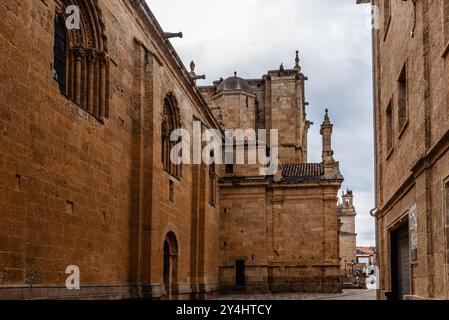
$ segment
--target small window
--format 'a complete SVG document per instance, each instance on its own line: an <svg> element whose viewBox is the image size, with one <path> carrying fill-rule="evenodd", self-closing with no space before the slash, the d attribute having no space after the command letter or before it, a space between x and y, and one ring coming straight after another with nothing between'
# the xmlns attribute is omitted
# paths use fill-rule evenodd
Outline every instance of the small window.
<svg viewBox="0 0 449 320"><path fill-rule="evenodd" d="M407 76L407 69L405 64L398 80L398 121L399 129L401 132L407 122L408 112L408 103Z"/></svg>
<svg viewBox="0 0 449 320"><path fill-rule="evenodd" d="M66 94L66 65L67 43L67 35L63 17L59 17L55 20L54 41L54 52L53 73L53 77L58 83L59 89L62 94Z"/></svg>
<svg viewBox="0 0 449 320"><path fill-rule="evenodd" d="M21 189L21 176L20 174L16 174L16 190L20 191Z"/></svg>
<svg viewBox="0 0 449 320"><path fill-rule="evenodd" d="M391 151L393 147L393 120L392 105L391 100L386 110L386 141L387 153L388 155Z"/></svg>
<svg viewBox="0 0 449 320"><path fill-rule="evenodd" d="M217 205L216 204L216 195L217 191L216 184L216 179L215 164L213 163L209 165L209 203L213 206Z"/></svg>
<svg viewBox="0 0 449 320"><path fill-rule="evenodd" d="M71 201L67 201L66 204L66 213L70 215L73 215L74 213L74 203Z"/></svg>
<svg viewBox="0 0 449 320"><path fill-rule="evenodd" d="M271 148L267 146L266 149L266 156L267 158L271 157Z"/></svg>
<svg viewBox="0 0 449 320"><path fill-rule="evenodd" d="M174 182L171 180L169 180L169 198L170 202L174 202Z"/></svg>
<svg viewBox="0 0 449 320"><path fill-rule="evenodd" d="M234 153L233 151L232 151L226 150L225 155L225 173L228 174L233 174Z"/></svg>

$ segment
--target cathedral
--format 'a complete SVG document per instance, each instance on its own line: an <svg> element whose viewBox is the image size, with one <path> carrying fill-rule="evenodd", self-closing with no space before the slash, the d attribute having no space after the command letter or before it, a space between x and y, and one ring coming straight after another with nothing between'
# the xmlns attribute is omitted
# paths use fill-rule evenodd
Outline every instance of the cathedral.
<svg viewBox="0 0 449 320"><path fill-rule="evenodd" d="M250 165L226 165L219 173L220 204L219 265L219 282L222 290L232 290L240 287L246 290L287 292L291 291L338 292L339 271L338 220L335 207L337 199L337 193L343 179L340 173L338 163L334 160L331 145L332 126L327 111L321 129L323 140L322 163L307 163L307 136L311 123L307 118L304 92L306 77L302 74L297 51L294 68L286 69L282 66L277 70L269 71L259 79L242 79L236 75L214 82L213 86L199 88L218 122L223 128L262 129L277 129L279 137L277 146L280 169L274 175L260 176L258 168ZM270 145L267 152L274 146Z"/></svg>
<svg viewBox="0 0 449 320"><path fill-rule="evenodd" d="M0 3L0 299L75 298L121 299L136 298L171 299L204 299L218 292L340 292L341 261L340 244L342 236L350 237L349 246L356 243L354 230L343 234L340 228L345 215L352 217L352 193L344 196L345 208L336 206L343 178L332 147L332 112L326 110L320 128L322 139L322 158L320 163L308 163L307 135L312 124L307 118L305 94L306 77L302 72L297 51L290 68L281 66L255 79L242 79L237 73L216 81L210 86L198 86L194 64L187 70L169 40L179 34L164 32L144 0L54 0L24 1L14 0ZM265 151L268 156L277 149L278 169L261 175L262 164L236 164L232 161L216 164L174 164L169 154L174 145L171 132L180 128L192 133L198 122L202 130L213 129L224 135L225 129L277 130L278 141L267 140ZM68 270L79 270L79 288L67 290ZM250 144L244 139L232 143L248 155ZM78 9L80 23L72 27Z"/></svg>

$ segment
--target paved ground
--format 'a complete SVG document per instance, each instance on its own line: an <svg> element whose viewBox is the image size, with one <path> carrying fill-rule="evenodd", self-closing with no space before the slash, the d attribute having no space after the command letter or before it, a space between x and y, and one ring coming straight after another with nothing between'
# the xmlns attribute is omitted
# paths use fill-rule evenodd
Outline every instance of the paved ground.
<svg viewBox="0 0 449 320"><path fill-rule="evenodd" d="M369 290L355 290L351 289L349 290L345 290L340 294L318 294L296 293L274 294L254 294L250 295L246 294L237 294L221 295L215 298L217 300L376 300L376 291L368 289Z"/></svg>

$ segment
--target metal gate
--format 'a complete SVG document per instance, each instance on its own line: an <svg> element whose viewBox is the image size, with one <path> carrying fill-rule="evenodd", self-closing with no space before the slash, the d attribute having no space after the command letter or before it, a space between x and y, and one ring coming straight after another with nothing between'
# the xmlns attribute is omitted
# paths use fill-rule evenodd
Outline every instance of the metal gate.
<svg viewBox="0 0 449 320"><path fill-rule="evenodd" d="M410 295L410 260L409 237L409 232L408 223L397 230L391 233L391 251L392 283L392 294L395 299L403 299L405 295Z"/></svg>

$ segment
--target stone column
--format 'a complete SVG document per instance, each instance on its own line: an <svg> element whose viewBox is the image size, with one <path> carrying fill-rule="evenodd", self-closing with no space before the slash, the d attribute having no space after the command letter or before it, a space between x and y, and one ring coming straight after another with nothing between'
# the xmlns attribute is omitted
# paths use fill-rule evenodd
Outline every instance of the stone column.
<svg viewBox="0 0 449 320"><path fill-rule="evenodd" d="M105 54L100 55L100 78L99 85L100 87L99 92L100 96L99 103L99 118L101 119L105 119L106 99L106 68L107 58Z"/></svg>
<svg viewBox="0 0 449 320"><path fill-rule="evenodd" d="M333 160L333 153L331 143L331 139L333 126L330 121L328 113L328 111L326 108L326 112L323 123L321 126L321 130L320 132L322 136L322 162L325 163L330 161L328 160Z"/></svg>
<svg viewBox="0 0 449 320"><path fill-rule="evenodd" d="M84 54L81 48L78 48L74 50L75 64L75 72L76 76L75 87L75 102L80 105L81 103L82 78L81 74L82 70L82 61Z"/></svg>
<svg viewBox="0 0 449 320"><path fill-rule="evenodd" d="M88 61L88 87L87 85L88 97L87 110L92 114L94 114L94 86L95 86L94 82L95 76L94 78L96 59L96 53L92 50L93 51L89 51L88 56L87 63Z"/></svg>

